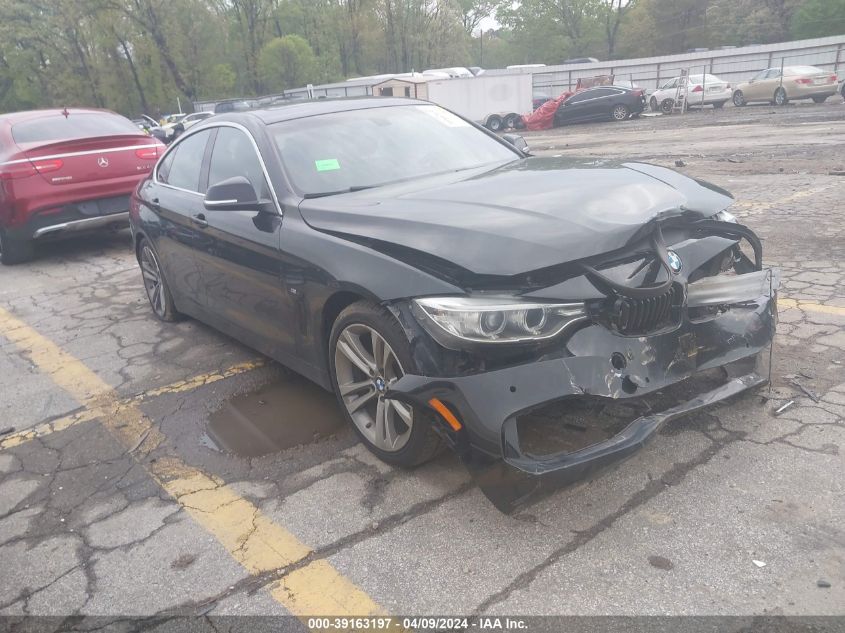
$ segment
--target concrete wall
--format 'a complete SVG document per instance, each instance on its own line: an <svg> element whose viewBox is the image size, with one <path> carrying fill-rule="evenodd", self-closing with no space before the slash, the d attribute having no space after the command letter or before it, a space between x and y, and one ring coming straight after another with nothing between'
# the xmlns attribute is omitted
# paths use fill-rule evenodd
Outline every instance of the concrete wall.
<svg viewBox="0 0 845 633"><path fill-rule="evenodd" d="M706 71L734 84L744 81L760 70L782 65L812 65L845 75L845 34L817 39L741 47L730 49L626 60L619 60L585 64L574 64L525 69L491 69L486 71L486 75L517 74L528 74L532 76L534 93L538 95L555 96L568 89L575 87L579 78L600 75L613 75L618 79L629 80L649 90L655 89L659 84L680 74L680 70L686 68L693 74ZM372 95L372 85L383 82L387 76L314 86L312 95L316 98L329 98ZM216 101L194 102L194 110L212 110ZM309 93L304 87L285 91L285 95L303 97Z"/></svg>
<svg viewBox="0 0 845 633"><path fill-rule="evenodd" d="M532 74L535 95L555 96L570 88L574 88L579 78L600 75L613 75L618 79L629 80L651 91L662 83L680 74L680 70L687 68L691 75L705 70L733 84L745 81L761 69L783 65L810 65L834 72L845 74L845 35L800 41L741 47L730 49L626 60L620 60L586 64L573 64L527 69L500 69L488 70L487 74Z"/></svg>

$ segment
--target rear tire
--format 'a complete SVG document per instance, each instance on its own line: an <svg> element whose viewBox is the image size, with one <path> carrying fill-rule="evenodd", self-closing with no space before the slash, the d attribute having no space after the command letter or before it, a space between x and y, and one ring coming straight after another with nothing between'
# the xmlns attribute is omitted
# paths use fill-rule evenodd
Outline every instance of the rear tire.
<svg viewBox="0 0 845 633"><path fill-rule="evenodd" d="M714 109L722 109L724 106L726 102L725 101L722 101L718 102L714 102L713 105Z"/></svg>
<svg viewBox="0 0 845 633"><path fill-rule="evenodd" d="M142 274L143 285L155 317L164 322L176 322L182 317L176 309L172 296L160 265L158 257L149 241L142 238L138 245L137 255Z"/></svg>
<svg viewBox="0 0 845 633"><path fill-rule="evenodd" d="M671 114L674 106L674 99L668 98L662 101L660 105L661 111L665 114Z"/></svg>
<svg viewBox="0 0 845 633"><path fill-rule="evenodd" d="M516 129L516 121L520 116L514 113L510 113L504 118L503 123L504 129Z"/></svg>
<svg viewBox="0 0 845 633"><path fill-rule="evenodd" d="M14 265L26 262L32 259L35 253L34 245L31 240L22 240L10 237L3 229L0 229L0 261L4 265Z"/></svg>
<svg viewBox="0 0 845 633"><path fill-rule="evenodd" d="M775 90L773 97L773 101L774 105L779 106L783 106L787 104L789 100L786 92L781 86Z"/></svg>
<svg viewBox="0 0 845 633"><path fill-rule="evenodd" d="M829 97L825 96L815 96L817 97L812 97L812 99L816 104L820 104L824 103L827 99Z"/></svg>
<svg viewBox="0 0 845 633"><path fill-rule="evenodd" d="M733 98L732 97L733 102L736 107L743 107L748 104L745 99L744 95L741 90L734 91Z"/></svg>
<svg viewBox="0 0 845 633"><path fill-rule="evenodd" d="M417 466L433 458L441 447L441 440L433 429L433 412L393 401L382 397L383 388L406 373L414 373L418 371L410 351L410 345L401 327L392 314L380 306L368 301L359 301L345 308L338 316L332 328L329 343L329 362L332 385L342 412L368 450L384 462L404 468Z"/></svg>

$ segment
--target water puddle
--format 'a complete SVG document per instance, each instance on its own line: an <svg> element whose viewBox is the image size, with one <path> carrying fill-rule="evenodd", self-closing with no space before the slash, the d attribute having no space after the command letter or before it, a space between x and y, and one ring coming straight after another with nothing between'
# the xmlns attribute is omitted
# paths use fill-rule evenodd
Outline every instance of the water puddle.
<svg viewBox="0 0 845 633"><path fill-rule="evenodd" d="M335 433L346 424L333 395L304 378L294 377L265 385L252 392L235 396L225 403L223 407L210 416L207 436L200 442L205 446L226 451L245 457L255 457L314 442Z"/></svg>

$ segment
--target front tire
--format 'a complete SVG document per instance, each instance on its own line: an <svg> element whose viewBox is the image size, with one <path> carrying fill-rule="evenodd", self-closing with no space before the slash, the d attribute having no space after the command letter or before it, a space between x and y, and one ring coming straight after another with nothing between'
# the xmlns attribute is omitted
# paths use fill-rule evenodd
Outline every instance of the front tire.
<svg viewBox="0 0 845 633"><path fill-rule="evenodd" d="M358 436L369 450L384 462L406 468L414 467L430 460L440 448L440 439L432 428L432 413L383 396L392 384L406 373L415 373L417 369L410 352L410 346L402 329L392 314L382 307L367 301L359 301L349 306L340 313L333 326L329 341L329 360L332 383L339 405Z"/></svg>
<svg viewBox="0 0 845 633"><path fill-rule="evenodd" d="M34 245L32 241L28 240L22 240L11 237L0 227L0 261L4 265L10 266L26 262L30 260L34 257Z"/></svg>
<svg viewBox="0 0 845 633"><path fill-rule="evenodd" d="M650 110L653 112L657 112L659 109L659 105L655 97L653 96L652 96L649 102Z"/></svg>
<svg viewBox="0 0 845 633"><path fill-rule="evenodd" d="M816 104L820 104L824 103L827 99L827 96L814 96L816 97L812 97L812 99Z"/></svg>
<svg viewBox="0 0 845 633"><path fill-rule="evenodd" d="M670 98L666 98L661 102L660 106L662 113L667 114L671 114L674 106L674 100Z"/></svg>
<svg viewBox="0 0 845 633"><path fill-rule="evenodd" d="M493 115L488 118L486 126L490 131L497 132L501 131L503 126L503 122L501 118L497 115Z"/></svg>
<svg viewBox="0 0 845 633"><path fill-rule="evenodd" d="M732 97L733 102L736 107L742 107L748 104L741 90L734 91L733 98Z"/></svg>
<svg viewBox="0 0 845 633"><path fill-rule="evenodd" d="M775 92L773 96L773 101L774 105L779 106L783 106L787 104L789 100L786 91L780 86Z"/></svg>
<svg viewBox="0 0 845 633"><path fill-rule="evenodd" d="M724 106L726 102L724 101L720 101L718 102L714 102L713 105L714 109L722 109Z"/></svg>
<svg viewBox="0 0 845 633"><path fill-rule="evenodd" d="M514 113L510 113L504 118L503 125L505 129L516 129L516 121L520 116Z"/></svg>
<svg viewBox="0 0 845 633"><path fill-rule="evenodd" d="M142 239L138 248L138 258L145 290L151 307L155 316L163 322L173 322L179 320L180 315L176 309L173 299L156 254L148 240Z"/></svg>

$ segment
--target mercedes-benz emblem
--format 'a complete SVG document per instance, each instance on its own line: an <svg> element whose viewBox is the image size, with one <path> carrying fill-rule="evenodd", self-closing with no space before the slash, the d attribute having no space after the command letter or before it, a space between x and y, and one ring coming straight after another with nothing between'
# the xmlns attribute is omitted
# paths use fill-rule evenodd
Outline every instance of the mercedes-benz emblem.
<svg viewBox="0 0 845 633"><path fill-rule="evenodd" d="M676 274L680 272L682 268L682 261L676 252L669 250L667 253L667 262L671 270Z"/></svg>
<svg viewBox="0 0 845 633"><path fill-rule="evenodd" d="M97 160L97 164L102 168L108 167L109 165L109 159L103 156L99 156Z"/></svg>

